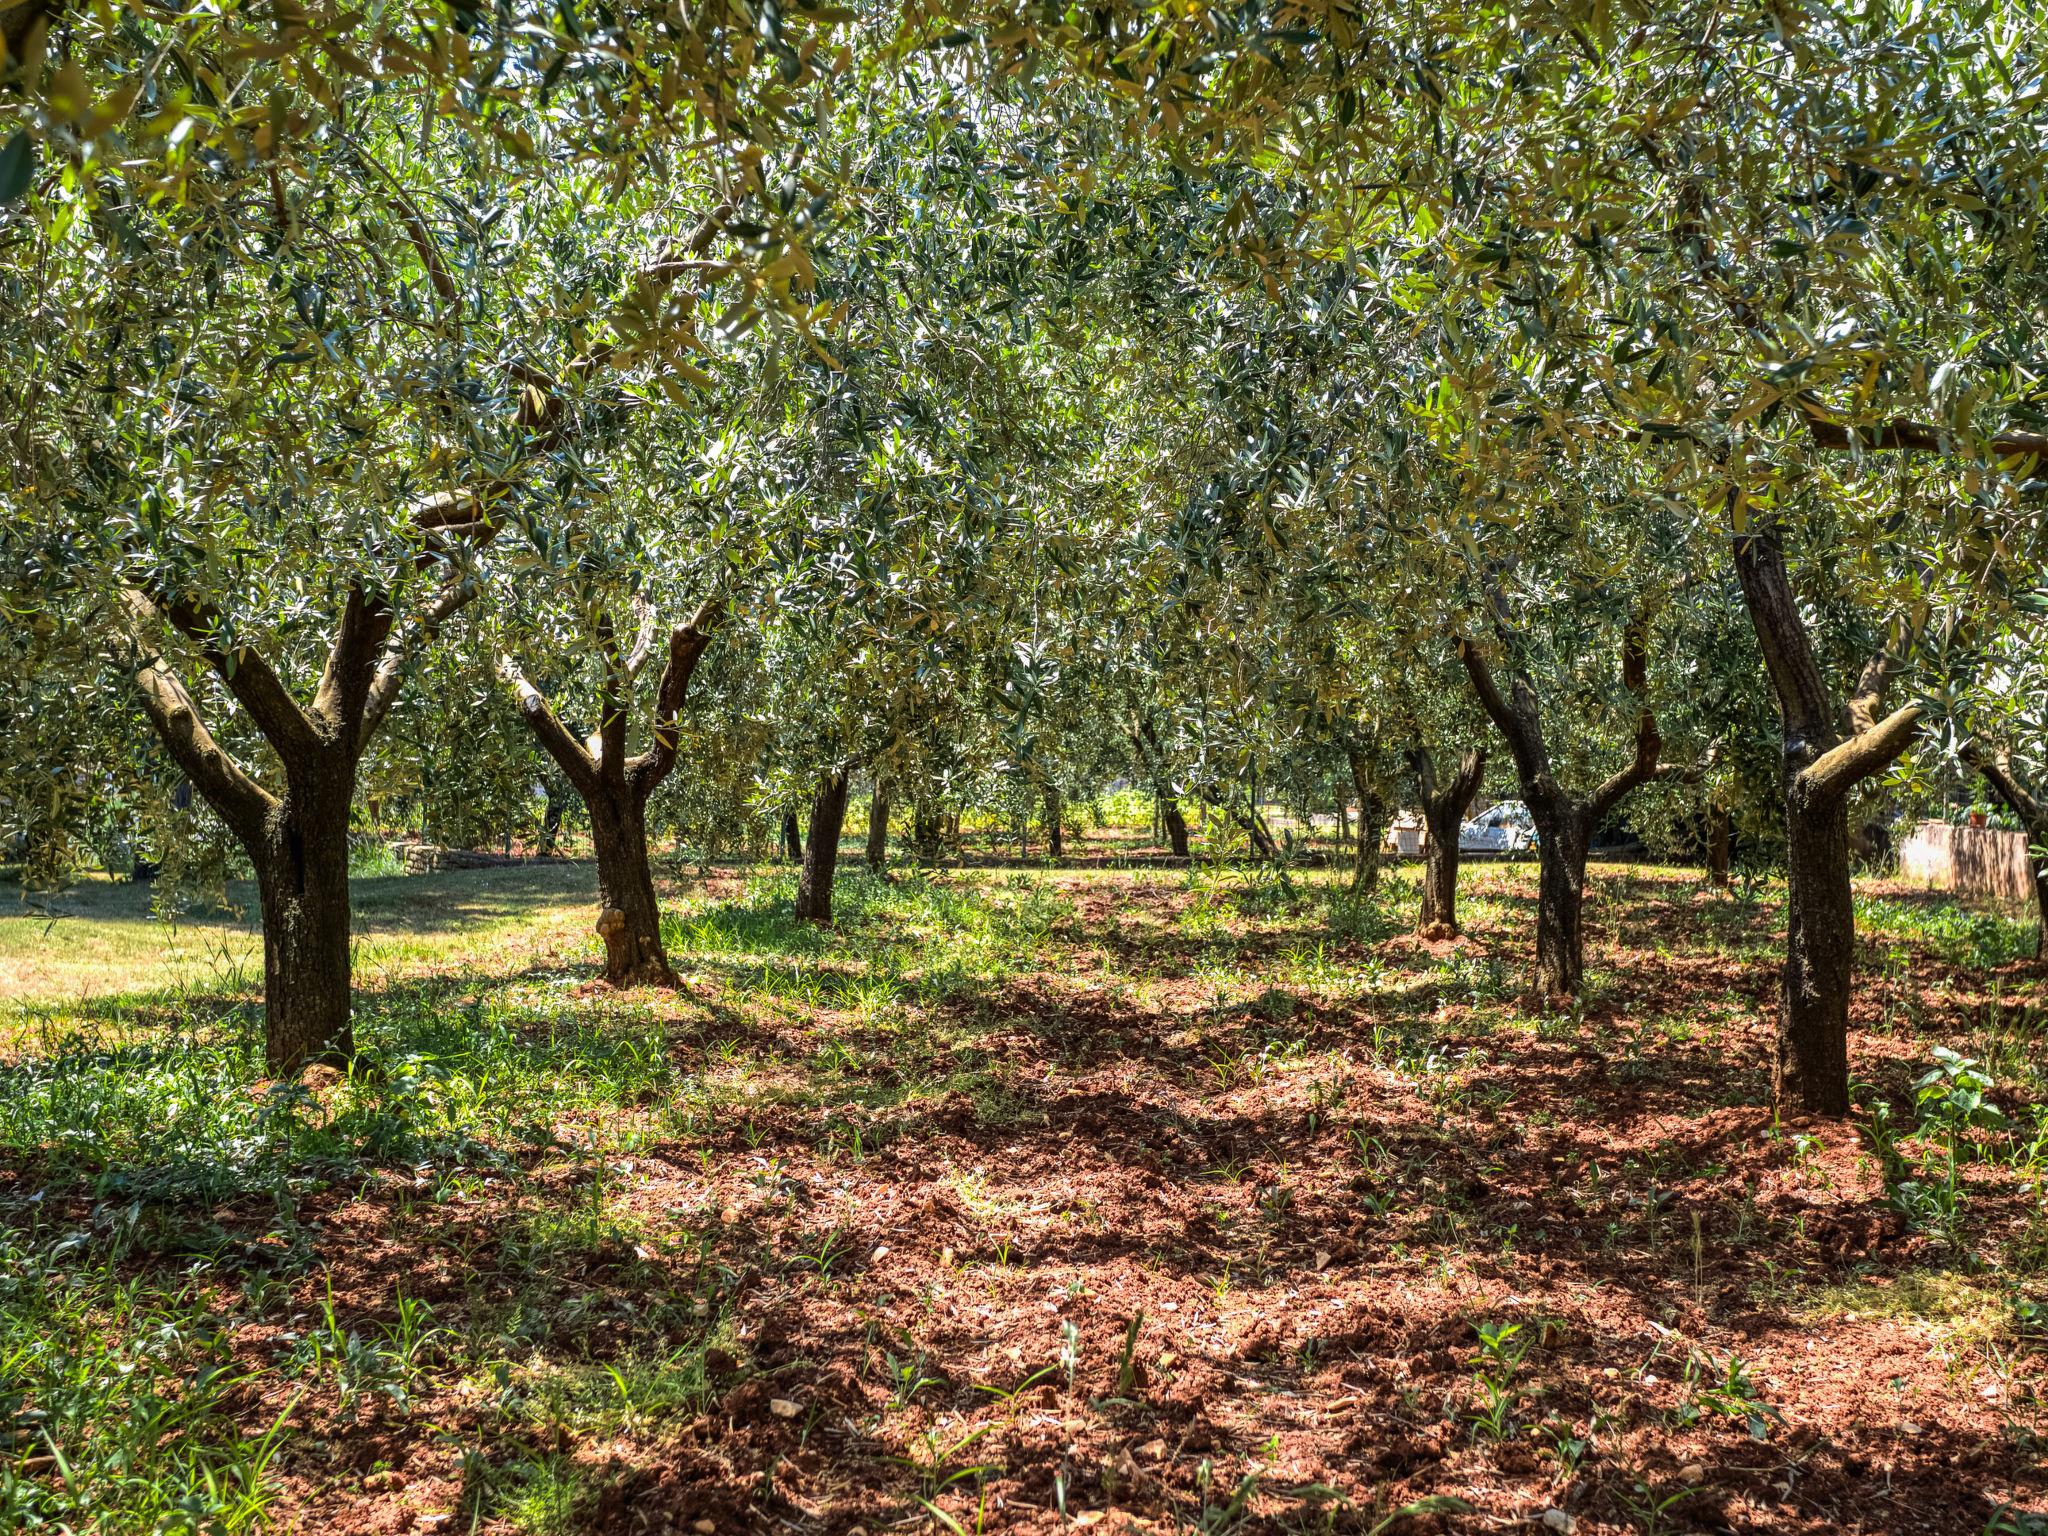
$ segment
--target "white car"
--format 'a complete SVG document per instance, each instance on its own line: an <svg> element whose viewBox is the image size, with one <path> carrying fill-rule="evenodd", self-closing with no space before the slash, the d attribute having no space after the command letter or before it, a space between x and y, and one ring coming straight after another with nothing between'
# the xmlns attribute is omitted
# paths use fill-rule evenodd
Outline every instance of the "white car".
<svg viewBox="0 0 2048 1536"><path fill-rule="evenodd" d="M1527 851L1537 846L1538 838L1531 814L1523 801L1506 801L1495 805L1462 824L1459 840L1460 851L1507 853Z"/></svg>

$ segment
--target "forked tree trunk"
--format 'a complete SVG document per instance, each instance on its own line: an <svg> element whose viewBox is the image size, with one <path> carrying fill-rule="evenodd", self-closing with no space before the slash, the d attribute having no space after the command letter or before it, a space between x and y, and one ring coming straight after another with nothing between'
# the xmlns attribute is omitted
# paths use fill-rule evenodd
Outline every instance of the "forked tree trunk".
<svg viewBox="0 0 2048 1536"><path fill-rule="evenodd" d="M1188 825L1176 798L1169 795L1162 795L1159 802L1162 819L1172 854L1180 858L1190 857L1190 842Z"/></svg>
<svg viewBox="0 0 2048 1536"><path fill-rule="evenodd" d="M1482 705L1510 745L1522 792L1539 836L1539 900L1536 979L1539 990L1552 997L1576 998L1584 982L1582 926L1586 855L1592 831L1633 789L1657 775L1661 738L1647 699L1648 610L1640 607L1623 633L1621 676L1626 689L1644 703L1639 711L1633 760L1584 797L1573 796L1555 779L1548 753L1537 696L1526 675L1517 670L1507 699L1500 694L1480 648L1460 636L1454 642Z"/></svg>
<svg viewBox="0 0 2048 1536"><path fill-rule="evenodd" d="M874 785L869 808L869 820L865 850L866 863L871 871L880 875L886 868L891 801L889 785L886 780L878 779Z"/></svg>
<svg viewBox="0 0 2048 1536"><path fill-rule="evenodd" d="M1716 802L1708 809L1708 832L1706 850L1706 869L1709 885L1724 887L1729 884L1731 857L1731 816L1727 807Z"/></svg>
<svg viewBox="0 0 2048 1536"><path fill-rule="evenodd" d="M833 922L833 885L850 785L848 774L840 770L823 775L812 803L795 904L797 920L828 927Z"/></svg>
<svg viewBox="0 0 2048 1536"><path fill-rule="evenodd" d="M1048 836L1050 857L1056 858L1064 857L1063 830L1063 800L1060 790L1055 786L1048 786L1045 791L1044 812Z"/></svg>
<svg viewBox="0 0 2048 1536"><path fill-rule="evenodd" d="M1458 934L1456 895L1461 856L1459 842L1465 816L1484 778L1485 753L1477 748L1464 754L1457 772L1444 782L1438 780L1433 757L1427 748L1419 744L1410 750L1409 759L1414 773L1426 832L1424 871L1418 931L1425 939L1442 940Z"/></svg>
<svg viewBox="0 0 2048 1536"><path fill-rule="evenodd" d="M266 1069L276 1077L293 1077L308 1064L345 1062L354 1052L351 1013L351 944L347 831L353 766L326 796L302 796L289 789L267 820L259 841L247 847L256 873L263 924Z"/></svg>
<svg viewBox="0 0 2048 1536"><path fill-rule="evenodd" d="M352 1056L348 824L360 758L398 693L410 652L469 598L460 584L448 587L397 634L394 610L359 586L349 590L312 705L302 706L265 658L251 648L223 649L217 641L229 626L218 611L155 592L129 591L125 607L142 631L167 623L186 637L260 731L283 767L284 793L275 796L243 769L212 735L188 689L159 653L138 655L133 676L141 702L166 749L244 848L256 873L264 928L266 1070L278 1077L293 1077L311 1062L341 1062Z"/></svg>
<svg viewBox="0 0 2048 1536"><path fill-rule="evenodd" d="M586 805L598 867L600 908L596 929L606 948L604 979L610 986L677 985L662 942L659 904L652 878L646 835L646 805L673 768L679 748L679 717L694 670L722 614L716 603L707 600L688 623L670 631L667 661L655 691L651 740L644 752L626 755L629 694L654 645L653 615L645 611L640 639L630 656L620 653L608 615L599 619L595 637L603 667L598 734L587 743L576 738L508 657L500 668L517 693L522 716Z"/></svg>
<svg viewBox="0 0 2048 1536"><path fill-rule="evenodd" d="M1847 707L1848 733L1819 669L1773 527L1757 527L1732 536L1734 563L1781 713L1783 743L1781 767L1788 846L1788 928L1778 1035L1774 1055L1774 1096L1779 1105L1839 1118L1850 1110L1847 1025L1854 938L1846 802L1856 783L1885 767L1911 743L1921 714L1913 705L1878 720L1890 662L1882 653L1867 663Z"/></svg>

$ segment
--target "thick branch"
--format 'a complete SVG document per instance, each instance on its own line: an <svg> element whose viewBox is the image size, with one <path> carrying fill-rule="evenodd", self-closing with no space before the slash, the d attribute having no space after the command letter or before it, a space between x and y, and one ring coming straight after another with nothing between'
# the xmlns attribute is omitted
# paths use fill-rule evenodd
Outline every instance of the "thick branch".
<svg viewBox="0 0 2048 1536"><path fill-rule="evenodd" d="M1830 699L1802 619L1777 539L1762 529L1737 532L1731 540L1734 560L1747 607L1783 717L1788 746L1797 741L1809 752L1822 752L1837 740Z"/></svg>
<svg viewBox="0 0 2048 1536"><path fill-rule="evenodd" d="M418 614L390 634L366 691L356 742L357 753L363 751L393 705L402 687L405 669L417 648L432 640L446 621L476 597L480 588L473 578L453 573L434 599Z"/></svg>
<svg viewBox="0 0 2048 1536"><path fill-rule="evenodd" d="M1910 745L1924 713L1919 705L1909 705L1823 754L1798 775L1807 791L1822 797L1843 795L1859 781L1883 769Z"/></svg>
<svg viewBox="0 0 2048 1536"><path fill-rule="evenodd" d="M560 721L543 695L526 679L511 656L503 656L499 664L500 674L514 690L522 716L546 750L583 798L589 802L599 790L596 765L584 747Z"/></svg>
<svg viewBox="0 0 2048 1536"><path fill-rule="evenodd" d="M1453 643L1482 706L1508 743L1526 794L1549 775L1547 751L1537 719L1534 696L1525 678L1515 677L1513 703L1502 697L1480 647L1462 635L1453 635Z"/></svg>
<svg viewBox="0 0 2048 1536"><path fill-rule="evenodd" d="M643 801L665 778L674 765L680 736L678 721L698 662L724 616L723 604L714 599L706 599L688 623L672 630L669 643L669 658L657 687L654 726L650 746L627 766L631 788Z"/></svg>
<svg viewBox="0 0 2048 1536"><path fill-rule="evenodd" d="M366 739L360 724L371 688L376 651L391 632L391 615L387 605L368 596L359 583L352 583L313 704L314 717L332 739L359 742Z"/></svg>
<svg viewBox="0 0 2048 1536"><path fill-rule="evenodd" d="M1647 611L1639 611L1630 623L1623 640L1622 677L1625 688L1642 703L1638 719L1634 760L1602 783L1588 802L1589 815L1596 822L1605 817L1628 793L1656 776L1662 741L1655 717L1647 702L1647 654L1649 619Z"/></svg>
<svg viewBox="0 0 2048 1536"><path fill-rule="evenodd" d="M223 749L207 727L191 694L159 655L153 653L133 663L133 676L143 708L172 758L236 836L251 848L260 846L265 821L278 802ZM156 611L140 594L130 593L130 609L138 618L153 619Z"/></svg>
<svg viewBox="0 0 2048 1536"><path fill-rule="evenodd" d="M1827 449L1875 451L1895 450L1951 453L1967 436L1903 417L1871 426L1851 427L1836 420L1822 403L1810 395L1800 395L1796 403L1816 445ZM1998 457L2048 456L2048 434L2009 428L1982 440L1982 446Z"/></svg>
<svg viewBox="0 0 2048 1536"><path fill-rule="evenodd" d="M315 725L261 655L247 646L225 649L218 643L225 623L218 611L208 606L167 598L155 591L134 593L137 603L184 634L223 681L288 766L318 750L321 742Z"/></svg>

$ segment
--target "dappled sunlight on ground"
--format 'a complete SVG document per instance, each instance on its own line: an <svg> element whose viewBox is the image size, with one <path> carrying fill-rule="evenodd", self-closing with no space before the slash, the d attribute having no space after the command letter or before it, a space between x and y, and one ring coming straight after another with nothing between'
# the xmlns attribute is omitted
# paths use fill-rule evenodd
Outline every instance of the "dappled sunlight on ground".
<svg viewBox="0 0 2048 1536"><path fill-rule="evenodd" d="M1586 1003L1564 1014L1524 999L1534 870L1509 864L1467 871L1462 940L1418 941L1407 881L1355 902L1333 872L987 870L841 882L836 933L794 924L786 872L729 870L668 885L666 935L686 989L611 995L594 986L586 870L488 871L364 883L363 1069L286 1088L263 1083L249 997L160 1003L110 1050L90 1008L46 1007L0 1084L1 1341L69 1474L29 1441L15 1455L56 1520L121 1497L120 1447L149 1464L154 1500L247 1498L288 1530L574 1532L1046 1528L1104 1520L1159 1529L1359 1529L1424 1500L1408 1529L1977 1531L2004 1500L2039 1509L2044 1284L2042 968L2021 956L2026 926L1870 887L1853 1063L1889 1128L1778 1124L1765 1073L1781 888L1709 892L1690 871L1596 869ZM1938 1043L1990 1064L2004 1123L1947 1125L1912 1094Z"/></svg>

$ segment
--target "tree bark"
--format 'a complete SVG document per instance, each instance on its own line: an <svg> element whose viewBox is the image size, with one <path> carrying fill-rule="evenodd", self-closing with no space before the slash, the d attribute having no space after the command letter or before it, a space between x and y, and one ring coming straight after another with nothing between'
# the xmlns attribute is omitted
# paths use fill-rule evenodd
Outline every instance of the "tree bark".
<svg viewBox="0 0 2048 1536"><path fill-rule="evenodd" d="M890 788L886 780L878 778L872 792L869 811L869 821L865 851L866 862L870 870L879 875L886 867L891 803Z"/></svg>
<svg viewBox="0 0 2048 1536"><path fill-rule="evenodd" d="M1707 881L1711 886L1724 887L1729 884L1731 857L1731 816L1727 807L1717 802L1709 806L1706 854Z"/></svg>
<svg viewBox="0 0 2048 1536"><path fill-rule="evenodd" d="M1876 717L1888 676L1889 661L1882 652L1867 663L1847 707L1848 734L1838 724L1840 713L1822 678L1774 528L1758 527L1733 534L1734 564L1780 709L1783 740L1781 769L1788 848L1788 926L1778 1034L1774 1056L1774 1096L1779 1104L1834 1118L1849 1113L1848 1010L1854 939L1846 800L1856 782L1883 769L1912 742L1921 712L1910 706L1880 720Z"/></svg>
<svg viewBox="0 0 2048 1536"><path fill-rule="evenodd" d="M829 927L833 920L833 885L850 785L849 776L841 770L823 775L812 803L795 904L797 920Z"/></svg>
<svg viewBox="0 0 2048 1536"><path fill-rule="evenodd" d="M599 795L586 801L591 816L593 845L598 866L600 917L596 928L606 947L605 981L614 987L647 986L674 987L678 982L667 958L661 934L660 912L650 866L643 804L630 795Z"/></svg>
<svg viewBox="0 0 2048 1536"><path fill-rule="evenodd" d="M1644 701L1638 715L1634 755L1629 764L1603 781L1589 796L1575 796L1556 780L1549 757L1536 692L1524 673L1514 673L1509 696L1502 697L1480 648L1462 636L1453 641L1482 705L1510 746L1524 800L1534 820L1539 840L1539 906L1536 950L1538 988L1553 997L1576 998L1583 984L1582 917L1586 854L1592 831L1633 789L1657 775L1661 741L1654 715ZM1623 633L1621 674L1624 687L1641 701L1647 698L1648 610L1639 608Z"/></svg>
<svg viewBox="0 0 2048 1536"><path fill-rule="evenodd" d="M1048 785L1045 791L1044 814L1047 828L1050 856L1054 858L1064 857L1063 828L1063 798L1059 788Z"/></svg>
<svg viewBox="0 0 2048 1536"><path fill-rule="evenodd" d="M1188 825L1176 798L1169 795L1160 797L1160 810L1171 852L1175 857L1186 858L1190 856L1190 841Z"/></svg>
<svg viewBox="0 0 2048 1536"><path fill-rule="evenodd" d="M565 808L563 799L551 781L544 788L545 797L542 823L537 846L537 852L544 856L552 855L556 850Z"/></svg>
<svg viewBox="0 0 2048 1536"><path fill-rule="evenodd" d="M312 1061L343 1061L352 1055L348 825L360 757L394 700L408 649L468 599L466 586L446 585L401 637L393 638L395 612L357 585L346 596L312 705L302 706L262 655L247 647L224 649L225 618L214 610L158 590L130 590L125 609L137 626L133 677L142 706L169 754L245 849L256 872L264 925L266 1070L279 1077L293 1077ZM220 747L189 690L160 654L144 649L146 629L167 624L182 634L232 693L283 765L284 791L275 796Z"/></svg>
<svg viewBox="0 0 2048 1536"><path fill-rule="evenodd" d="M609 616L600 618L595 639L603 667L598 732L586 741L577 738L507 656L500 669L516 693L523 718L581 798L589 818L599 877L600 908L596 929L606 949L604 980L615 987L677 985L662 942L658 899L653 884L646 835L646 803L675 766L680 740L679 719L692 675L723 614L716 601L706 601L689 622L670 631L667 661L655 690L650 744L639 755L627 756L628 694L651 653L654 637L651 612L644 614L641 637L630 656L620 653Z"/></svg>
<svg viewBox="0 0 2048 1536"><path fill-rule="evenodd" d="M328 794L302 795L289 789L266 820L260 841L249 848L256 874L263 927L266 1071L288 1079L313 1063L345 1063L354 1053L351 1013L351 946L347 832L353 763L344 777Z"/></svg>
<svg viewBox="0 0 2048 1536"><path fill-rule="evenodd" d="M781 846L782 856L787 862L800 863L803 856L803 842L799 818L794 808L785 808L782 816L781 831Z"/></svg>
<svg viewBox="0 0 2048 1536"><path fill-rule="evenodd" d="M920 797L913 803L912 854L920 865L929 867L937 864L940 858L943 823L937 809L928 798Z"/></svg>
<svg viewBox="0 0 2048 1536"><path fill-rule="evenodd" d="M1484 778L1485 753L1479 748L1464 753L1457 773L1440 782L1430 751L1418 743L1409 753L1426 830L1424 877L1418 931L1425 939L1440 940L1457 936L1456 894L1460 860L1459 841L1465 816ZM1539 955L1542 946L1539 909Z"/></svg>
<svg viewBox="0 0 2048 1536"><path fill-rule="evenodd" d="M1539 904L1537 938L1538 972L1545 990L1556 997L1577 997L1583 985L1583 917L1586 859L1593 822L1583 807L1567 803L1553 803L1544 811L1530 803L1539 838Z"/></svg>
<svg viewBox="0 0 2048 1536"><path fill-rule="evenodd" d="M1366 753L1354 749L1347 753L1351 778L1359 803L1351 889L1354 894L1369 893L1377 888L1381 871L1381 846L1389 809L1379 783L1373 773Z"/></svg>

